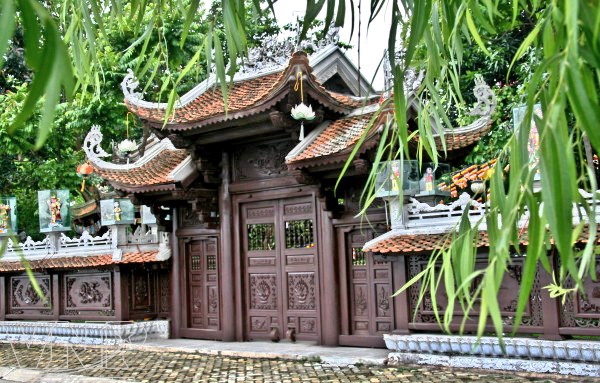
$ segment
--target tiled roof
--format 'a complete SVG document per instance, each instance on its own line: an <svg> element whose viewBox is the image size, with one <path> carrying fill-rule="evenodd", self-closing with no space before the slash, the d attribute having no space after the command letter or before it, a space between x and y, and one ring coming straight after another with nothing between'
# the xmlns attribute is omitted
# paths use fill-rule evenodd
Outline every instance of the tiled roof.
<svg viewBox="0 0 600 383"><path fill-rule="evenodd" d="M228 99L227 112L232 113L244 110L255 105L267 95L281 80L283 72L278 72L264 76L243 81L235 82L228 90ZM221 89L222 88L218 87L214 90L210 89L201 94L199 97L183 107L175 109L175 114L169 123L186 123L203 120L212 117L225 113L225 107ZM145 108L134 105L126 100L127 107L142 119L157 122L163 122L165 117L165 109L160 108L154 109Z"/></svg>
<svg viewBox="0 0 600 383"><path fill-rule="evenodd" d="M286 160L286 163L291 164L299 161L332 155L340 152L354 145L362 135L371 118L374 114L371 113L353 117L342 118L331 123L318 135L317 135L307 147L295 156Z"/></svg>
<svg viewBox="0 0 600 383"><path fill-rule="evenodd" d="M447 151L451 151L461 149L477 143L489 130L492 124L491 120L481 124L473 126L473 129L462 128L457 128L457 133L450 130L446 131L443 137ZM442 136L435 136L434 138L438 151L443 151Z"/></svg>
<svg viewBox="0 0 600 383"><path fill-rule="evenodd" d="M71 209L71 213L74 219L75 218L80 218L84 217L93 213L97 213L98 211L98 205L96 201L89 201L85 203L80 205L72 206Z"/></svg>
<svg viewBox="0 0 600 383"><path fill-rule="evenodd" d="M415 234L409 235L403 234L399 234L374 243L370 246L363 249L365 251L370 251L374 253L383 253L381 254L396 253L402 254L411 253L418 253L429 252L440 249L449 245L452 239L451 233L443 233L439 234ZM485 231L479 231L477 239L477 247L489 247L490 245L488 233ZM519 235L519 244L524 246L528 245L528 236L525 228ZM579 236L579 243L586 243L589 236L589 230L587 225ZM600 237L596 237L596 241L600 244ZM598 229L600 233L600 225Z"/></svg>
<svg viewBox="0 0 600 383"><path fill-rule="evenodd" d="M458 196L457 188L464 189L468 186L468 181L483 180L488 177L488 171L494 166L498 159L494 159L479 165L472 165L453 174L452 177L452 181L450 185L442 184L439 185L440 190L445 191L450 191L453 198Z"/></svg>
<svg viewBox="0 0 600 383"><path fill-rule="evenodd" d="M164 150L156 155L156 156L141 166L127 169L119 169L101 168L95 165L93 166L96 173L113 184L116 189L167 185L172 183L176 180L169 178L169 174L188 157L187 151L182 149L176 149L174 150Z"/></svg>
<svg viewBox="0 0 600 383"><path fill-rule="evenodd" d="M53 258L50 256L46 259L30 261L30 266L32 270L49 269L71 269L88 268L104 266L116 264L125 264L142 263L159 262L156 258L158 251L149 251L145 252L125 253L120 261L113 261L112 254L101 255L82 257L67 257ZM0 262L0 272L6 272L21 271L25 270L22 262L18 261L11 261L7 262Z"/></svg>

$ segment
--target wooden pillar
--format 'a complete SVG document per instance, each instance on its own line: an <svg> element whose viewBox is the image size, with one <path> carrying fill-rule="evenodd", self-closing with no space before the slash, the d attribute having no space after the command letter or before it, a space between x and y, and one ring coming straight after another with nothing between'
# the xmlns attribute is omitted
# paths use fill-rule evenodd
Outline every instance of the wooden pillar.
<svg viewBox="0 0 600 383"><path fill-rule="evenodd" d="M172 223L172 266L169 280L171 293L170 298L171 335L172 338L179 338L180 335L182 312L186 306L182 301L181 286L181 280L183 280L181 273L181 266L180 249L181 241L177 239L176 233L178 228L179 218L179 213L177 208L173 208Z"/></svg>
<svg viewBox="0 0 600 383"><path fill-rule="evenodd" d="M321 255L319 258L321 270L322 280L320 292L321 292L321 321L322 325L321 344L328 346L336 346L339 344L340 326L340 307L339 282L337 277L336 260L335 234L329 212L325 210L325 200L320 198L321 244L319 248Z"/></svg>
<svg viewBox="0 0 600 383"><path fill-rule="evenodd" d="M235 315L235 287L234 258L232 228L232 206L231 197L229 192L230 172L230 161L228 152L222 153L222 183L219 192L219 202L221 234L220 274L220 285L222 304L221 308L222 310L221 321L223 341L232 341L236 339L235 333L236 323L235 317L242 321L244 319Z"/></svg>
<svg viewBox="0 0 600 383"><path fill-rule="evenodd" d="M408 294L408 290L406 290L394 298L394 306L395 328L393 333L398 334L409 334L410 332L408 327L412 313ZM406 262L406 256L400 255L392 262L393 284L394 290L397 290L404 286L409 279L408 276L408 270Z"/></svg>
<svg viewBox="0 0 600 383"><path fill-rule="evenodd" d="M125 321L129 319L129 303L128 284L128 280L127 276L122 273L119 266L115 266L113 270L114 277L113 282L114 284L115 320L120 321Z"/></svg>
<svg viewBox="0 0 600 383"><path fill-rule="evenodd" d="M6 277L2 275L1 277L0 275L0 320L5 321L7 302L7 298L8 296L6 292Z"/></svg>
<svg viewBox="0 0 600 383"><path fill-rule="evenodd" d="M51 277L52 278L51 283L51 297L48 298L52 300L51 301L53 316L54 320L59 320L60 314L60 295L61 297L60 290L60 283L59 285L60 278L60 274L52 274Z"/></svg>
<svg viewBox="0 0 600 383"><path fill-rule="evenodd" d="M543 319L543 330L542 339L549 340L561 340L565 338L559 334L560 320L560 307L559 300L550 297L549 290L545 289L540 289L540 297L542 305ZM542 267L538 266L537 272L539 273L540 283L541 286L547 286L553 283L552 276ZM554 270L555 263L552 258L550 261ZM533 294L530 299L537 299Z"/></svg>

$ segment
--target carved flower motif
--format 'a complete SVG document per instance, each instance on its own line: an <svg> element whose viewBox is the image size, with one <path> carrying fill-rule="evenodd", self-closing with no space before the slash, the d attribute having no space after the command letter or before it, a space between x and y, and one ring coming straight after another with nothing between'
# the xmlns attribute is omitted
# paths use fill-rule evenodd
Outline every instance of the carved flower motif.
<svg viewBox="0 0 600 383"><path fill-rule="evenodd" d="M125 139L117 145L118 150L123 153L133 152L133 151L137 150L137 145L134 140Z"/></svg>
<svg viewBox="0 0 600 383"><path fill-rule="evenodd" d="M293 107L291 111L291 115L294 119L299 120L313 120L315 117L315 113L312 109L312 105L307 105L303 103L301 103Z"/></svg>

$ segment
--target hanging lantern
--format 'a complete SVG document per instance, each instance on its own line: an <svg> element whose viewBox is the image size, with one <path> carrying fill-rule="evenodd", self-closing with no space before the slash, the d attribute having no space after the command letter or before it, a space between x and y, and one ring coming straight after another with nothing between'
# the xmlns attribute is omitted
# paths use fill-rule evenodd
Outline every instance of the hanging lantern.
<svg viewBox="0 0 600 383"><path fill-rule="evenodd" d="M88 176L93 173L93 168L88 162L78 165L76 170L77 174L83 178L80 191L83 192L85 187L85 181Z"/></svg>
<svg viewBox="0 0 600 383"><path fill-rule="evenodd" d="M304 138L304 130L303 121L309 121L314 119L316 115L312 108L312 106L304 104L303 99L303 86L302 71L298 71L296 77L296 82L294 86L294 91L300 91L301 103L292 108L291 112L291 116L296 120L301 120L301 125L299 137L299 141L302 141Z"/></svg>

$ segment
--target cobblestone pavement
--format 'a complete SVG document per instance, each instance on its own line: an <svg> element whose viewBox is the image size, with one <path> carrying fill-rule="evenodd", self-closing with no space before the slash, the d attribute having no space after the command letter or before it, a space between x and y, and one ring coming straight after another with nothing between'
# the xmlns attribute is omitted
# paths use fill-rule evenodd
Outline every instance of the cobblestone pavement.
<svg viewBox="0 0 600 383"><path fill-rule="evenodd" d="M375 365L335 366L324 364L317 360L294 360L241 358L180 352L155 352L83 347L34 347L4 345L0 347L0 366L10 366L31 369L44 369L46 374L53 373L110 378L121 381L158 383L163 382L370 382L440 383L465 382L592 382L597 380L548 375L527 376L486 371L452 369L436 367L425 367L405 366L401 368Z"/></svg>

